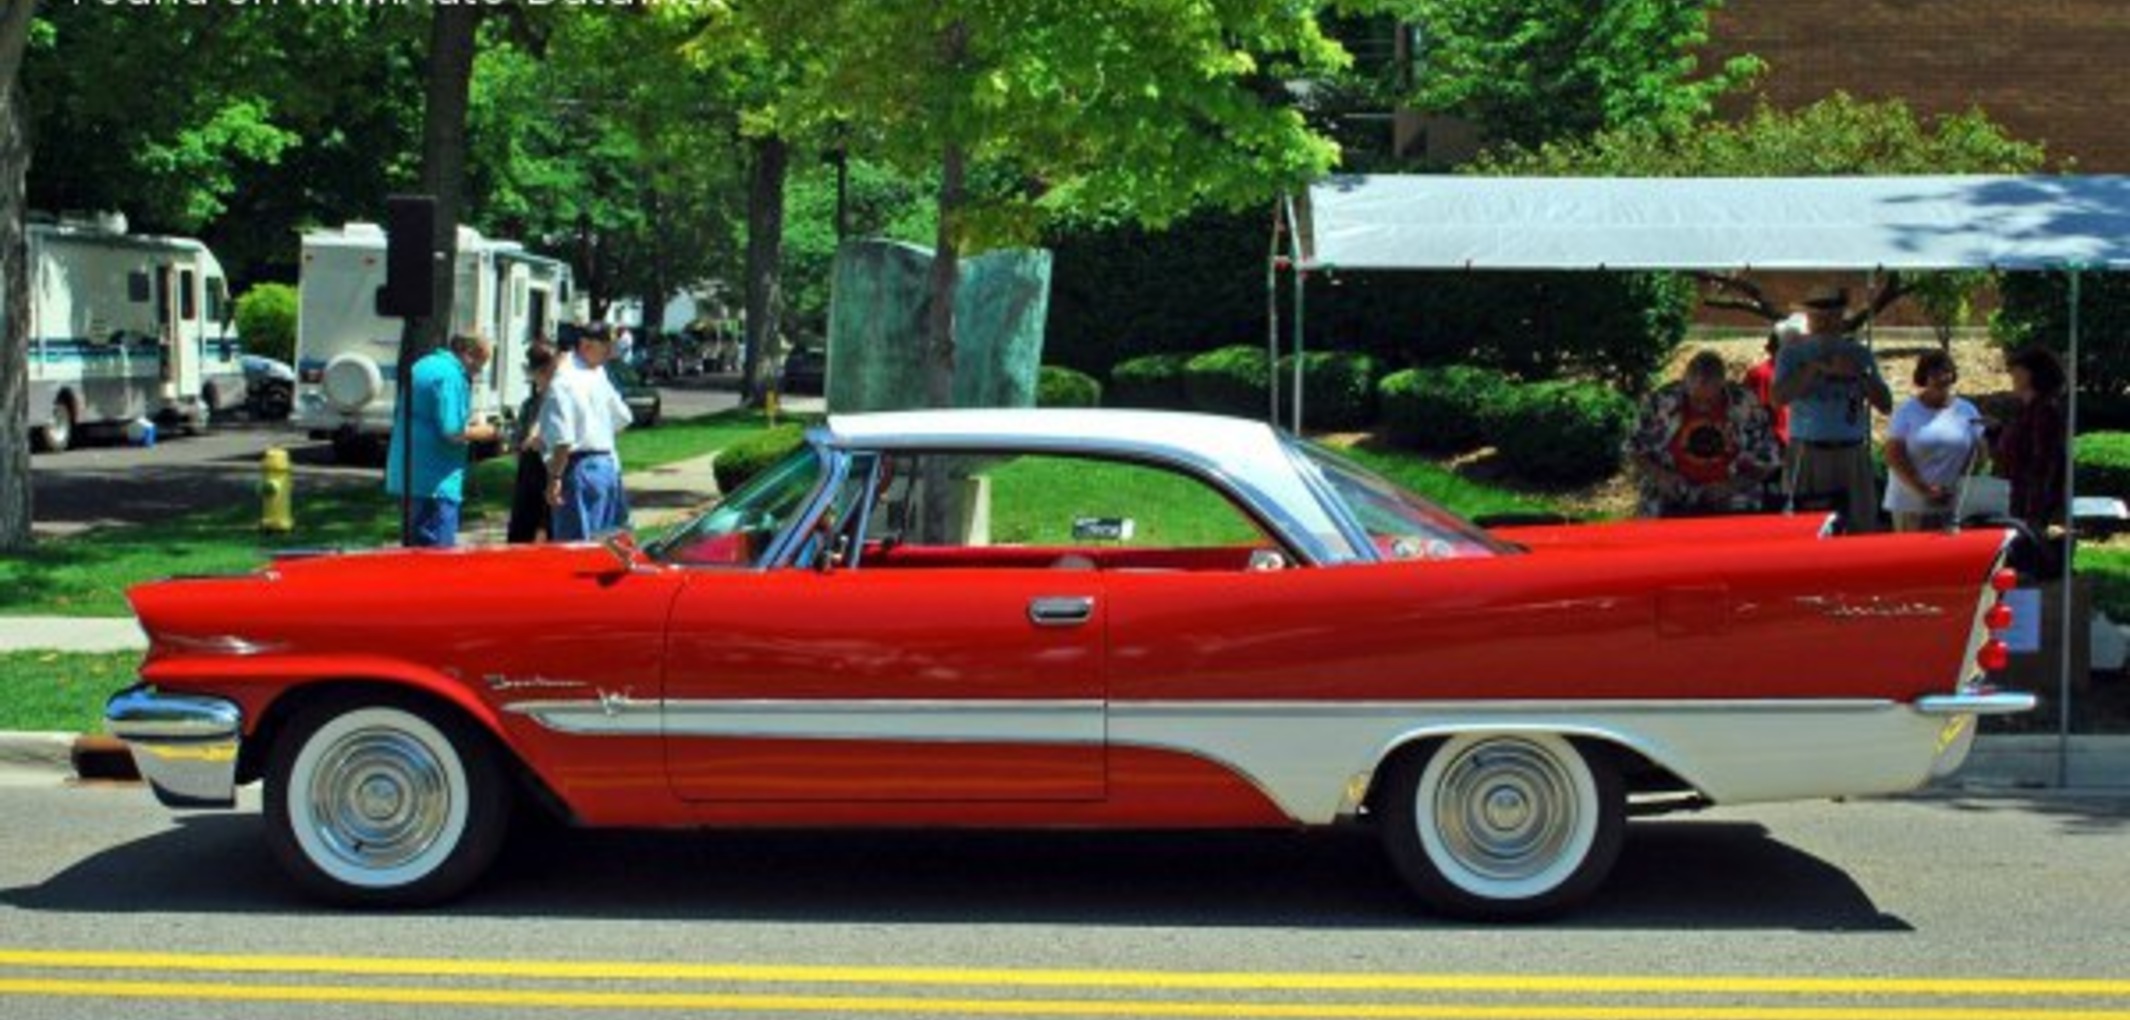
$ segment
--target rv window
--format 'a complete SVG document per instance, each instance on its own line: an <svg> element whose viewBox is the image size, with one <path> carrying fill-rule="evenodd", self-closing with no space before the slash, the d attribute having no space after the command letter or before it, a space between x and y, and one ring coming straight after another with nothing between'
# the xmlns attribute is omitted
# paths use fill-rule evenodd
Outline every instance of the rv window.
<svg viewBox="0 0 2130 1020"><path fill-rule="evenodd" d="M197 319L199 310L195 284L196 278L193 271L187 269L181 273L180 296L180 316L183 321L191 322Z"/></svg>
<svg viewBox="0 0 2130 1020"><path fill-rule="evenodd" d="M145 303L150 301L152 297L152 291L150 278L147 273L138 271L129 273L127 283L129 301L137 303Z"/></svg>
<svg viewBox="0 0 2130 1020"><path fill-rule="evenodd" d="M212 322L224 322L229 301L227 282L223 277L208 277L206 295L208 320Z"/></svg>

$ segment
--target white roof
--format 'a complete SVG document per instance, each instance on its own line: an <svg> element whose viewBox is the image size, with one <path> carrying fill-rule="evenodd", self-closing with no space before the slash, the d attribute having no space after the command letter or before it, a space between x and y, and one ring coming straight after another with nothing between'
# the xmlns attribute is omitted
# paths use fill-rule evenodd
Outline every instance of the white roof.
<svg viewBox="0 0 2130 1020"><path fill-rule="evenodd" d="M1904 269L2130 267L2130 176L1947 176L1774 178L1507 178L1360 174L1333 178L1312 186L1298 211L1304 267L1315 269Z"/></svg>
<svg viewBox="0 0 2130 1020"><path fill-rule="evenodd" d="M1203 414L1139 410L1037 408L1033 409L955 409L832 415L826 425L832 444L873 449L956 449L1037 452L1076 452L1186 465L1217 475L1247 497L1267 502L1295 526L1319 536L1336 536L1337 528L1290 461L1280 435L1264 422Z"/></svg>

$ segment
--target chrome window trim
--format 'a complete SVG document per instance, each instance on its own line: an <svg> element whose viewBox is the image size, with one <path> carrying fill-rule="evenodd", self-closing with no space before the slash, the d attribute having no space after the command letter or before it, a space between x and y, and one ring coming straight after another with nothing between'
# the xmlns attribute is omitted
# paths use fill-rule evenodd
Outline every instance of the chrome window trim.
<svg viewBox="0 0 2130 1020"><path fill-rule="evenodd" d="M787 568L801 543L799 536L809 533L847 472L850 452L827 442L827 430L821 426L814 426L805 433L806 444L822 457L825 470L791 525L773 542L759 569L770 570Z"/></svg>
<svg viewBox="0 0 2130 1020"><path fill-rule="evenodd" d="M846 456L859 452L882 454L909 453L1005 456L1012 455L1066 456L1139 464L1173 471L1216 489L1303 565L1324 565L1347 562L1326 546L1277 500L1222 469L1215 461L1199 456L1173 456L1165 449L1149 444L1053 437L1000 437L996 439L958 437L950 442L923 436L899 442L892 437L875 437L864 440L842 440L824 427L816 428L825 445Z"/></svg>
<svg viewBox="0 0 2130 1020"><path fill-rule="evenodd" d="M1281 449L1309 492L1317 499L1355 553L1343 563L1370 563L1383 562L1383 558L1352 509L1334 490L1319 465L1305 454L1290 432L1280 431L1277 436Z"/></svg>

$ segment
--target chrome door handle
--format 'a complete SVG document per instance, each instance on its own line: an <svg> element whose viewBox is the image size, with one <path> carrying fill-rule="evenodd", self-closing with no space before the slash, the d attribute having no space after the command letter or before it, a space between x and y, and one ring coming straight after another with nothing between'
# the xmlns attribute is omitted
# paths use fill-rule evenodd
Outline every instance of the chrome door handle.
<svg viewBox="0 0 2130 1020"><path fill-rule="evenodd" d="M1029 603L1028 614L1031 621L1038 626L1049 627L1063 627L1084 624L1091 618L1095 599L1088 596L1071 596L1067 597L1042 597L1034 599Z"/></svg>

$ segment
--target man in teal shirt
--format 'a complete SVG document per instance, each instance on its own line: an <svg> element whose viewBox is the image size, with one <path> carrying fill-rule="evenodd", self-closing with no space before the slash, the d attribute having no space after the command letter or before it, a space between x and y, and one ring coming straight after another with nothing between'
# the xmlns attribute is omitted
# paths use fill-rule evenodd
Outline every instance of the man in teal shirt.
<svg viewBox="0 0 2130 1020"><path fill-rule="evenodd" d="M494 426L471 415L470 380L485 368L492 353L492 343L482 336L456 335L444 346L419 359L412 370L411 392L412 478L411 523L406 544L415 547L449 547L456 544L469 443L493 441L498 433ZM386 491L400 496L407 468L408 445L396 423L387 462Z"/></svg>
<svg viewBox="0 0 2130 1020"><path fill-rule="evenodd" d="M1869 446L1872 436L1872 409L1889 414L1892 396L1871 349L1845 333L1848 293L1843 288L1822 288L1804 301L1808 335L1786 344L1777 355L1772 392L1777 403L1789 407L1791 443L1788 453L1788 487L1791 493L1832 499L1846 530L1853 533L1877 531L1879 502Z"/></svg>

